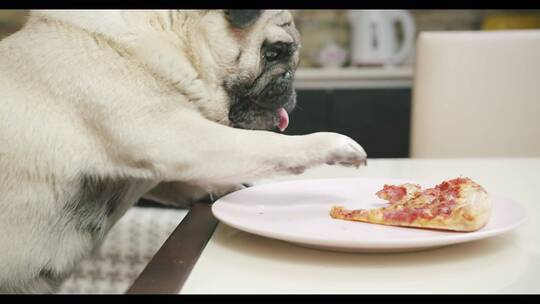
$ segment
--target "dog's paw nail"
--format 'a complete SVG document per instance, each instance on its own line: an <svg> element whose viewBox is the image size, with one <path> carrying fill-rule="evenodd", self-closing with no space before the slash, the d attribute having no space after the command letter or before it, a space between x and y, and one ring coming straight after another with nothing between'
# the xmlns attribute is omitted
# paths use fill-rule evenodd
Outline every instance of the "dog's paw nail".
<svg viewBox="0 0 540 304"><path fill-rule="evenodd" d="M304 173L306 169L306 167L300 166L298 167L293 167L289 168L289 170L292 174L296 174L298 175Z"/></svg>

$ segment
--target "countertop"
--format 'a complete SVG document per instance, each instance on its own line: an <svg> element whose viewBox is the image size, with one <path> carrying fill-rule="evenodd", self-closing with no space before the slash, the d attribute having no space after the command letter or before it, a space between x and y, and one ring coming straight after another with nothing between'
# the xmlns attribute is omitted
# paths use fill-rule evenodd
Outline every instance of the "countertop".
<svg viewBox="0 0 540 304"><path fill-rule="evenodd" d="M358 170L327 166L316 168L298 176L267 180L262 183L305 178L348 177L377 177L443 180L461 175L470 177L480 183L493 194L510 198L522 204L528 211L529 218L526 223L513 232L479 241L418 252L386 254L363 254L341 253L304 248L293 244L254 235L220 224L204 250L187 281L180 292L185 294L244 293L427 293L539 293L540 289L540 207L537 197L538 183L540 179L540 158L486 158L482 159L370 159L368 166Z"/></svg>
<svg viewBox="0 0 540 304"><path fill-rule="evenodd" d="M408 88L412 86L413 78L413 68L409 66L403 66L401 67L357 67L335 68L299 68L296 73L295 78L295 87L298 89L346 89L369 88Z"/></svg>

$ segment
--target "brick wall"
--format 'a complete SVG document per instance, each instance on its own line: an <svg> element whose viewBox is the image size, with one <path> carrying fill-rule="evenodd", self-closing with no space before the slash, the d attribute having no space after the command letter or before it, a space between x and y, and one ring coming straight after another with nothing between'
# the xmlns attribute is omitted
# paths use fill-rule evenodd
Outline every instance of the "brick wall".
<svg viewBox="0 0 540 304"><path fill-rule="evenodd" d="M343 10L299 10L294 12L295 18L295 22L301 33L303 44L301 58L301 66L307 67L316 65L316 57L319 51L328 41L333 40L341 46L348 50L349 48L349 36L350 26L346 15ZM417 31L452 30L477 30L481 28L484 18L491 14L509 13L526 14L540 14L540 10L522 10L518 11L500 10L409 10L414 18Z"/></svg>
<svg viewBox="0 0 540 304"><path fill-rule="evenodd" d="M328 41L333 40L344 48L349 49L349 45L350 29L348 20L344 10L295 10L293 12L297 26L302 36L301 65L305 67L316 65L315 59L319 51ZM418 30L475 30L480 29L484 17L490 14L505 12L522 13L529 13L540 14L540 10L511 11L489 10L411 10ZM28 13L26 10L0 10L0 39L19 29L23 25Z"/></svg>

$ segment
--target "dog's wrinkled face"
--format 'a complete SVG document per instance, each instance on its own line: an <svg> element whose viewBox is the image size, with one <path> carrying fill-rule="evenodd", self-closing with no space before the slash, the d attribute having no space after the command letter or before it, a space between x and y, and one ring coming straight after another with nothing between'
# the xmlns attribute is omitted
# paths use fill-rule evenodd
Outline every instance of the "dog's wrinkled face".
<svg viewBox="0 0 540 304"><path fill-rule="evenodd" d="M223 84L224 89L229 97L229 122L234 127L247 129L270 130L284 130L288 124L288 115L296 105L296 96L293 86L294 75L299 62L299 35L296 29L290 12L269 10L264 11L250 10L231 10L222 12L229 23L229 29L237 40L239 47L235 60L237 65L236 72L225 77Z"/></svg>

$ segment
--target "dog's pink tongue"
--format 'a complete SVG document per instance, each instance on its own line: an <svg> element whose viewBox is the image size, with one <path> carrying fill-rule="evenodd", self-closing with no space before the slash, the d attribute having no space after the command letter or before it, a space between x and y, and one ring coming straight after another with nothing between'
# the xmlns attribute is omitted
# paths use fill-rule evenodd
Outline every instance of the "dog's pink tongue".
<svg viewBox="0 0 540 304"><path fill-rule="evenodd" d="M285 129L286 129L289 123L289 116L287 112L284 108L280 108L279 110L278 108L278 113L280 120L278 127L282 133Z"/></svg>

